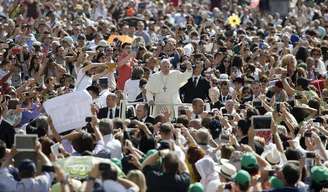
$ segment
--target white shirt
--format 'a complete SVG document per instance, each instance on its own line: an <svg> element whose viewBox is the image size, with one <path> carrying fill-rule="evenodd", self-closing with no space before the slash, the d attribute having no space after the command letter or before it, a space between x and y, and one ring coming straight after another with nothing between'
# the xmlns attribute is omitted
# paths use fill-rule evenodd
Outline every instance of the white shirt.
<svg viewBox="0 0 328 192"><path fill-rule="evenodd" d="M134 188L126 189L123 185L118 182L111 180L105 180L104 182L103 180L103 185L105 192L135 192L138 191Z"/></svg>
<svg viewBox="0 0 328 192"><path fill-rule="evenodd" d="M110 93L109 89L104 89L106 90L102 90L99 95L99 96L96 100L96 102L95 100L96 104L99 108L103 108L107 106L107 102L106 104L107 97Z"/></svg>
<svg viewBox="0 0 328 192"><path fill-rule="evenodd" d="M125 83L124 89L123 93L125 97L128 101L129 102L133 102L135 101L137 96L141 93L141 91L139 87L139 84L140 80L134 80L128 79Z"/></svg>
<svg viewBox="0 0 328 192"><path fill-rule="evenodd" d="M80 69L77 75L77 78L75 84L75 91L80 91L84 90L88 87L92 85L92 77L86 75L86 73L81 69Z"/></svg>
<svg viewBox="0 0 328 192"><path fill-rule="evenodd" d="M111 158L116 158L120 160L123 158L121 142L118 140L114 138L112 134L108 135L103 136L105 145L106 148L110 150L111 156Z"/></svg>

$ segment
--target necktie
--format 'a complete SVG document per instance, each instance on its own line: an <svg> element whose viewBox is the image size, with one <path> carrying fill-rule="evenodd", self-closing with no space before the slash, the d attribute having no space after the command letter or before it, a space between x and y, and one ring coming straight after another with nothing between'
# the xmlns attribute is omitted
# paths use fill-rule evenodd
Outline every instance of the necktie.
<svg viewBox="0 0 328 192"><path fill-rule="evenodd" d="M197 85L197 77L194 77L193 84L194 87L198 86Z"/></svg>
<svg viewBox="0 0 328 192"><path fill-rule="evenodd" d="M109 118L112 119L113 117L113 110L111 108L110 111Z"/></svg>

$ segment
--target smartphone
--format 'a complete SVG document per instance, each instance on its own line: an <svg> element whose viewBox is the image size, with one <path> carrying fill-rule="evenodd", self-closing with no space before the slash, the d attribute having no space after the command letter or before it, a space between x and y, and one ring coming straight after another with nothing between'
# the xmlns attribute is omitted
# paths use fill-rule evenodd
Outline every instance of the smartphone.
<svg viewBox="0 0 328 192"><path fill-rule="evenodd" d="M57 157L60 153L59 151L59 147L62 145L60 143L56 143L54 144L50 147L51 149L52 154Z"/></svg>
<svg viewBox="0 0 328 192"><path fill-rule="evenodd" d="M100 163L99 166L99 171L109 171L111 169L111 165L108 163Z"/></svg>
<svg viewBox="0 0 328 192"><path fill-rule="evenodd" d="M305 164L308 170L309 170L313 167L314 163L315 153L311 152L306 152Z"/></svg>
<svg viewBox="0 0 328 192"><path fill-rule="evenodd" d="M275 104L275 110L276 112L280 112L280 103L279 102Z"/></svg>
<svg viewBox="0 0 328 192"><path fill-rule="evenodd" d="M271 124L272 118L273 117L269 116L255 115L257 116L253 116L252 119L253 128L256 130L264 130L271 129Z"/></svg>
<svg viewBox="0 0 328 192"><path fill-rule="evenodd" d="M35 147L37 139L37 135L32 134L22 135L16 134L14 140L14 144L16 148L17 151L35 151Z"/></svg>

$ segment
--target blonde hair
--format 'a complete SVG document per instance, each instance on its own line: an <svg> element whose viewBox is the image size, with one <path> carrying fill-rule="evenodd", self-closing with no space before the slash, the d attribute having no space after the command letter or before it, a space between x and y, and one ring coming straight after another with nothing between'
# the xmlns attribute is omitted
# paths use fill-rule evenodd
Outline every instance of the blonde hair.
<svg viewBox="0 0 328 192"><path fill-rule="evenodd" d="M290 54L287 54L283 56L281 62L282 67L283 67L287 66L291 64L295 67L296 67L297 61L294 55Z"/></svg>
<svg viewBox="0 0 328 192"><path fill-rule="evenodd" d="M140 191L141 192L146 192L147 188L146 184L146 180L144 174L139 170L132 170L128 173L127 177L129 180L133 182L139 187Z"/></svg>

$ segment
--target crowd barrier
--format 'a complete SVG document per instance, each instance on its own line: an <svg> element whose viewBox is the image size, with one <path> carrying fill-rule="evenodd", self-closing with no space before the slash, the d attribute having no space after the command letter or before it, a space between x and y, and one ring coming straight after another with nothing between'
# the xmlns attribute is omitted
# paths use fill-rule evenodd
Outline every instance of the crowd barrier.
<svg viewBox="0 0 328 192"><path fill-rule="evenodd" d="M164 106L173 107L173 114L170 116L174 116L172 117L177 118L179 114L178 109L181 106L187 107L190 109L192 109L192 104L190 103L169 104L167 104L169 103L155 103L154 105L150 105L149 114L151 116L155 116L155 108L158 106ZM139 104L144 104L147 102L129 102L126 100L121 100L120 105L120 112L119 117L124 120L126 119L126 113L129 107L132 107L135 115L135 107ZM205 111L210 111L210 105L209 103L205 103Z"/></svg>

